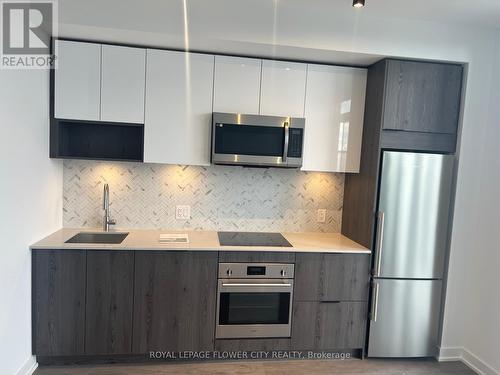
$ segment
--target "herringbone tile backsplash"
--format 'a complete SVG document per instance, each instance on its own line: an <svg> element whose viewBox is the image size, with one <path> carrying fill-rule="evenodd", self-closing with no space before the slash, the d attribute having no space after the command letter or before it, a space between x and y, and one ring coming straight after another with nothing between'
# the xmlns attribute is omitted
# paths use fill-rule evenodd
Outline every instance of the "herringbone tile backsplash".
<svg viewBox="0 0 500 375"><path fill-rule="evenodd" d="M303 231L340 232L344 184L344 174L302 172L297 170L248 168L225 166L198 167L118 162L103 162L66 160L64 164L64 184L63 219L65 227L97 227L101 225L103 183L108 182L110 187L111 213L119 228L194 229L207 230L282 231L296 232ZM191 220L175 220L175 205L191 205ZM317 223L317 211L320 207L327 210L326 223Z"/></svg>

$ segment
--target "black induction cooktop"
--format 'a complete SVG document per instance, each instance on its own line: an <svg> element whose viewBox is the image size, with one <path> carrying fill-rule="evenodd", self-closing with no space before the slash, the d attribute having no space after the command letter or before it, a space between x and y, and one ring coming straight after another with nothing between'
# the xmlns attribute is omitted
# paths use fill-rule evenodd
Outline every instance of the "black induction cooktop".
<svg viewBox="0 0 500 375"><path fill-rule="evenodd" d="M219 242L221 246L259 246L282 247L293 247L280 233L260 232L218 232Z"/></svg>

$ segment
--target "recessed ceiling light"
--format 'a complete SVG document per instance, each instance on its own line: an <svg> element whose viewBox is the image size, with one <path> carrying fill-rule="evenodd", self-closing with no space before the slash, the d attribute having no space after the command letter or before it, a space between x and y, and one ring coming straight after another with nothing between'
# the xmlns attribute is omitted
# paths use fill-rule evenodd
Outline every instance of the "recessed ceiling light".
<svg viewBox="0 0 500 375"><path fill-rule="evenodd" d="M364 6L365 4L365 0L353 0L353 7L358 8L360 8Z"/></svg>

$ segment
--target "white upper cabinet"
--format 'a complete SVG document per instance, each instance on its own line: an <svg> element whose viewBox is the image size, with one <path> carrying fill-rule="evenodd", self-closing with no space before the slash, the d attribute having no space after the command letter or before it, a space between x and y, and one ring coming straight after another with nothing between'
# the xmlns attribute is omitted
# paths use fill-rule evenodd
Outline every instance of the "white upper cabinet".
<svg viewBox="0 0 500 375"><path fill-rule="evenodd" d="M101 44L87 43L57 40L55 44L55 52L58 59L57 68L55 71L55 103L54 114L56 118L83 120L98 121L100 117L100 110Z"/></svg>
<svg viewBox="0 0 500 375"><path fill-rule="evenodd" d="M366 69L351 68L319 65L309 65L308 69L305 114L306 120L302 170L311 171L344 172L359 172L362 139L367 73Z"/></svg>
<svg viewBox="0 0 500 375"><path fill-rule="evenodd" d="M267 60L263 60L262 70L261 97L260 114L265 115L287 116L294 117L304 117L304 107L306 83L306 74L307 66L306 64Z"/></svg>
<svg viewBox="0 0 500 375"><path fill-rule="evenodd" d="M210 164L210 135L212 111L214 56L210 55L148 49L147 54L146 98L145 121L145 135L144 162L190 165L202 165L206 166Z"/></svg>
<svg viewBox="0 0 500 375"><path fill-rule="evenodd" d="M118 46L102 45L102 74L101 97L101 121L132 123L144 123L144 103L145 81L145 49L134 48Z"/></svg>
<svg viewBox="0 0 500 375"><path fill-rule="evenodd" d="M221 56L215 56L214 98L213 112L221 112L251 114L259 114L260 91L262 60L257 59Z"/></svg>

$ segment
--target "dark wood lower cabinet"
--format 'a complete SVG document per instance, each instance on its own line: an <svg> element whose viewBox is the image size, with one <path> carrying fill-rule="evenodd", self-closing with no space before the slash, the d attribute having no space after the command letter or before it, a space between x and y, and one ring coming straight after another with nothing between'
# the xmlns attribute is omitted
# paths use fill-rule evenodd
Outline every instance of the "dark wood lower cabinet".
<svg viewBox="0 0 500 375"><path fill-rule="evenodd" d="M198 351L214 349L215 312L216 304L217 262L217 252L136 252L135 266L134 315L133 352L137 354L153 351L178 351L187 350Z"/></svg>
<svg viewBox="0 0 500 375"><path fill-rule="evenodd" d="M87 272L85 353L90 355L111 354L126 354L131 353L132 345L132 322L134 278L134 252L128 251L108 251L98 250L87 252Z"/></svg>
<svg viewBox="0 0 500 375"><path fill-rule="evenodd" d="M179 351L326 350L360 349L364 346L366 322L369 256L344 254L296 254L295 295L292 307L292 338L215 340L217 276L218 261L221 257L217 252L175 251L39 250L33 252L33 353L45 359L49 358L137 357L153 351ZM245 253L229 253L222 256L225 261L264 259L276 261L293 261L295 254L262 255Z"/></svg>
<svg viewBox="0 0 500 375"><path fill-rule="evenodd" d="M295 350L320 350L343 349L354 349L363 347L365 338L365 329L367 317L367 302L338 302L334 303L326 302L295 302L293 308L293 319L291 347Z"/></svg>
<svg viewBox="0 0 500 375"><path fill-rule="evenodd" d="M85 338L85 308L86 252L75 250L43 250L34 252L32 257L33 283L32 293L33 339L33 353L42 356L84 355Z"/></svg>
<svg viewBox="0 0 500 375"><path fill-rule="evenodd" d="M295 284L294 297L295 301L364 301L368 299L370 258L370 254L297 254L296 258L295 275Z"/></svg>

